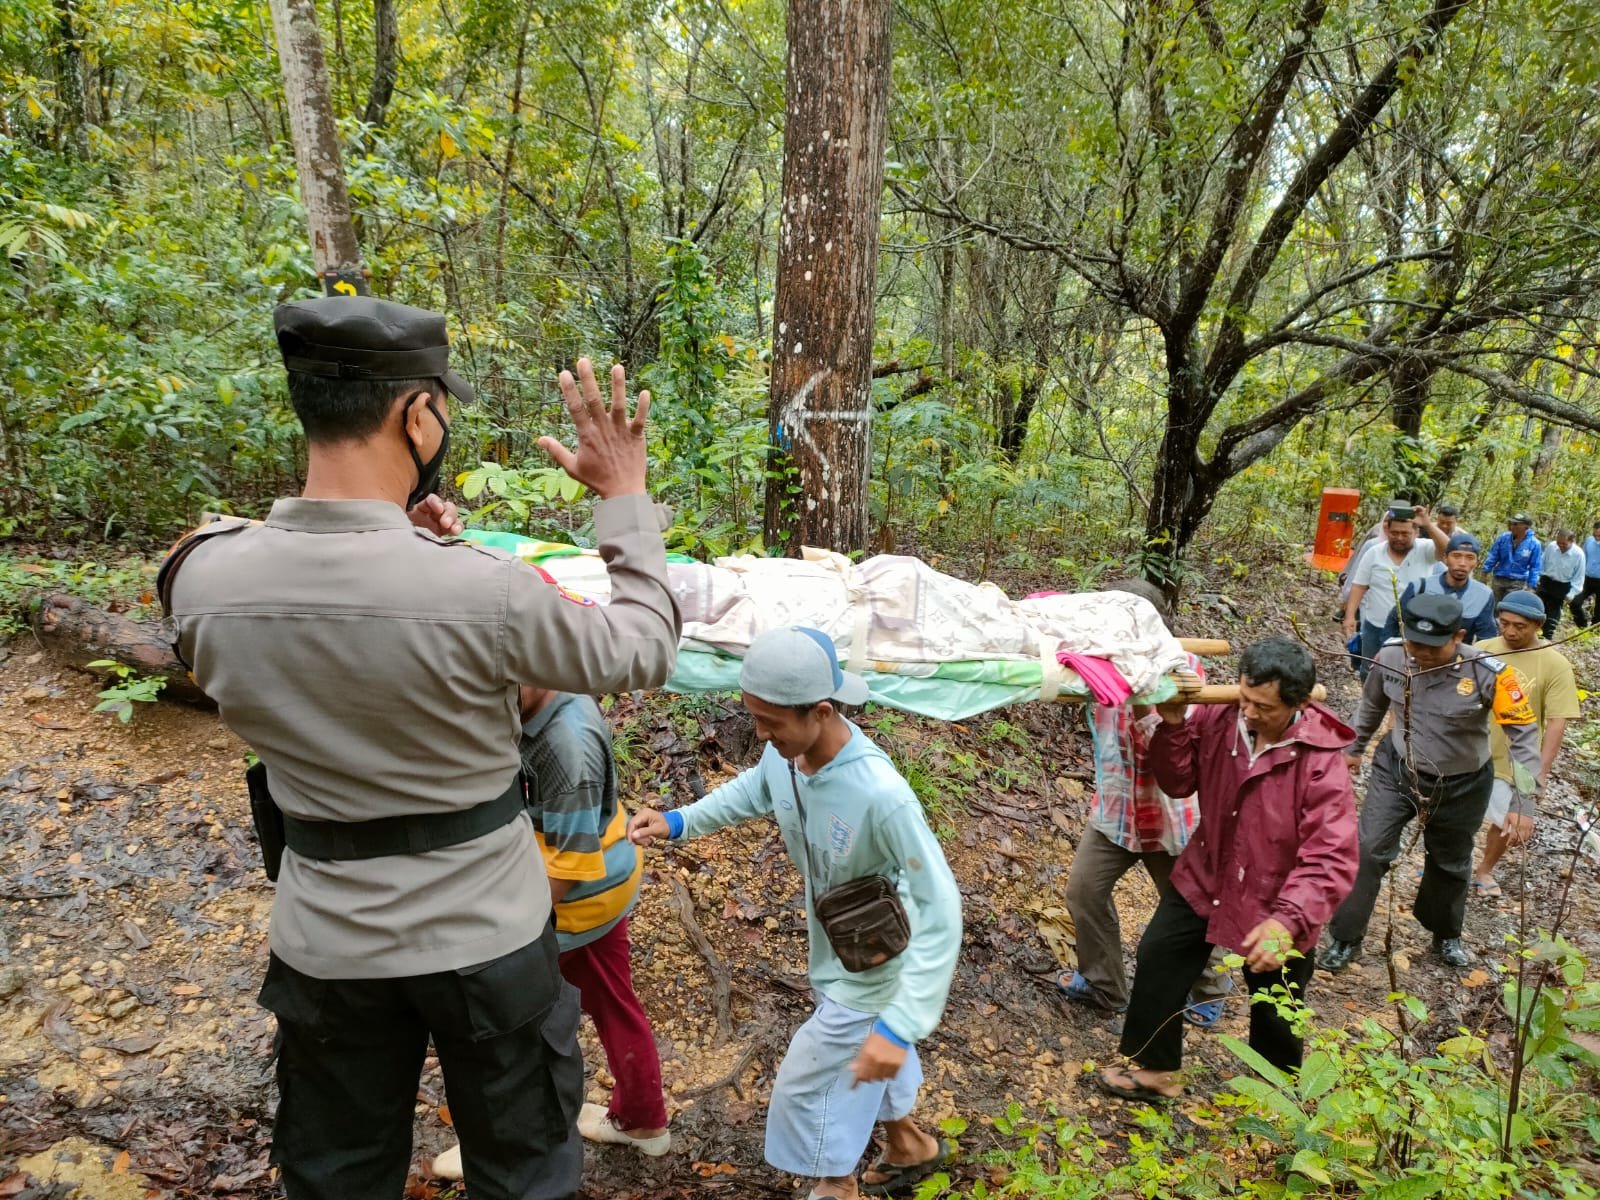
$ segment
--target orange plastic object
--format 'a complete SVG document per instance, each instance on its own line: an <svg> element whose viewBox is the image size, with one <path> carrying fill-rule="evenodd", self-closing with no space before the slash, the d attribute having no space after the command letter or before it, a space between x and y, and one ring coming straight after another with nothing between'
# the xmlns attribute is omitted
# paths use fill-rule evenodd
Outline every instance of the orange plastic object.
<svg viewBox="0 0 1600 1200"><path fill-rule="evenodd" d="M1322 500L1313 552L1306 559L1311 565L1320 569L1337 571L1345 567L1352 554L1360 492L1354 489L1327 488L1322 491Z"/></svg>

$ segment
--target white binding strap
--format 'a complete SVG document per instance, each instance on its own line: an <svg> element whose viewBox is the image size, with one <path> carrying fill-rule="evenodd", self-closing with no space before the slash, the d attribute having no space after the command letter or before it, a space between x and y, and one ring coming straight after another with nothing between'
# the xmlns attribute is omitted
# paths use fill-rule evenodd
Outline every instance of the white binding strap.
<svg viewBox="0 0 1600 1200"><path fill-rule="evenodd" d="M1065 680L1064 671L1058 660L1056 647L1046 643L1040 654L1041 676L1040 699L1047 702L1052 702L1058 699Z"/></svg>

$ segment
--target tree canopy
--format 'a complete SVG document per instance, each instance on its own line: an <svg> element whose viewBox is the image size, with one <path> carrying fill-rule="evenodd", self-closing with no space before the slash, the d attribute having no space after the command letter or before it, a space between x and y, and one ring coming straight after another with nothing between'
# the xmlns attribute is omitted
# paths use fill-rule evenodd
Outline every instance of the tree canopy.
<svg viewBox="0 0 1600 1200"><path fill-rule="evenodd" d="M873 357L870 513L874 546L983 545L982 571L1011 551L1046 552L1082 581L1100 568L1080 548L1095 544L1170 581L1197 537L1250 525L1303 540L1321 485L1481 504L1488 527L1509 503L1585 521L1596 403L1597 36L1586 7L1569 1L1186 0L1175 5L901 0L896 9ZM760 544L785 109L785 6L775 0L341 3L317 5L357 235L376 293L449 311L458 359L484 399L462 427L456 468L482 520L553 532L547 501L564 486L532 446L559 415L551 377L580 353L621 358L657 392L657 480L681 511L674 544L704 554ZM207 508L250 510L296 484L302 452L270 340L270 307L316 289L271 26L264 6L209 0L4 0L0 7L0 278L10 310L0 382L0 528L166 537Z"/></svg>

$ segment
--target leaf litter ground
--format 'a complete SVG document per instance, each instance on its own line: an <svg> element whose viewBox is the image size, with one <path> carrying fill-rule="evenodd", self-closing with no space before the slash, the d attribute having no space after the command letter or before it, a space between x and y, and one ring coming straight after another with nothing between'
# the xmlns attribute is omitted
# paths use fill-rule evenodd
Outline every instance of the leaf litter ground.
<svg viewBox="0 0 1600 1200"><path fill-rule="evenodd" d="M0 649L0 1199L57 1200L81 1183L84 1197L266 1197L277 1193L267 1158L272 1108L271 1019L253 1000L266 963L271 888L261 875L240 778L246 748L210 714L165 704L146 708L126 727L91 713L96 685L19 639ZM1052 979L1073 953L1064 886L1092 783L1082 719L1074 707L1031 704L952 726L873 710L863 720L918 787L964 891L966 936L945 1022L921 1049L927 1078L919 1115L968 1120L957 1178L977 1178L976 1155L1005 1142L988 1123L1014 1101L1033 1113L1053 1104L1112 1137L1127 1127L1127 1110L1087 1086L1085 1065L1114 1057L1115 1019L1059 1000ZM658 1034L676 1145L670 1157L649 1161L615 1148L588 1149L586 1196L621 1199L790 1196L790 1182L761 1164L764 1105L789 1033L809 1011L799 879L770 824L756 823L650 857L633 927L635 980ZM612 707L625 786L631 796L681 804L753 761L759 748L748 720L731 700L623 696ZM1261 568L1239 605L1209 594L1186 616L1185 632L1247 640L1267 616L1297 610L1342 714L1354 711L1355 683L1339 661L1329 593L1292 568ZM1440 1030L1502 1026L1487 972L1454 973L1429 960L1426 936L1400 905L1401 982L1435 1009ZM418 1199L462 1194L427 1178L426 1162L452 1139L438 1066L430 1059L416 1101L416 1167L407 1194ZM1381 961L1338 977L1317 976L1311 999L1324 1021L1390 1016ZM1528 859L1528 873L1548 883L1570 860L1576 829L1547 811ZM1514 901L1471 904L1467 940L1480 951L1496 949L1514 925ZM1593 956L1600 904L1593 863L1580 863L1571 933ZM1191 1032L1188 1057L1200 1092L1239 1072L1216 1039ZM1120 885L1117 898L1130 955L1156 894L1138 871ZM611 1079L586 1025L589 1099L604 1102ZM1531 926L1547 923L1556 888L1530 890ZM1245 1037L1246 1008L1232 1003L1221 1028ZM1413 886L1407 862L1394 876L1404 902ZM1594 652L1579 652L1580 675L1594 680ZM1565 779L1554 788L1557 806L1576 799Z"/></svg>

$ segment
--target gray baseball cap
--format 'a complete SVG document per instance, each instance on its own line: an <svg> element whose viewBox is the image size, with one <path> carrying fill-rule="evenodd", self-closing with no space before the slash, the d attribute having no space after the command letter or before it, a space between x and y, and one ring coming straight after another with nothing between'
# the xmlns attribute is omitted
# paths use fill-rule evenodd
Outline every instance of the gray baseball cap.
<svg viewBox="0 0 1600 1200"><path fill-rule="evenodd" d="M789 626L766 631L754 639L744 657L740 675L740 686L743 691L770 704L804 705L831 699L854 706L868 700L869 688L864 678L839 668L834 643L827 635L811 627Z"/></svg>

